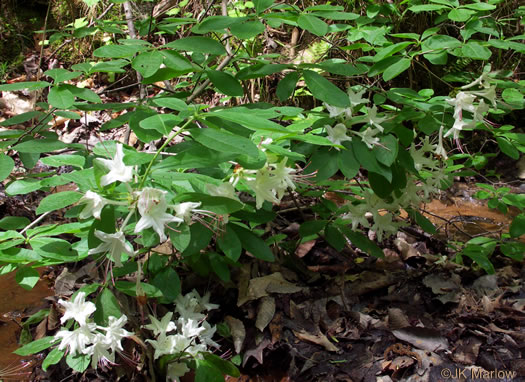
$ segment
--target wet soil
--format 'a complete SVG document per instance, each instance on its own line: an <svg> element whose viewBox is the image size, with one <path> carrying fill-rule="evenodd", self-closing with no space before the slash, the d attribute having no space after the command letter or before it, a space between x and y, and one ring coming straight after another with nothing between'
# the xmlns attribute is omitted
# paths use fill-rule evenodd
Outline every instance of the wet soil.
<svg viewBox="0 0 525 382"><path fill-rule="evenodd" d="M47 296L52 296L53 292L45 280L40 280L33 289L29 291L24 289L19 286L15 279L15 271L0 277L0 342L2 351L0 353L0 378L6 378L1 371L10 370L17 370L17 367L22 367L27 357L21 357L13 353L19 346L18 340L20 336L21 328L20 323L22 319L47 306L44 300Z"/></svg>

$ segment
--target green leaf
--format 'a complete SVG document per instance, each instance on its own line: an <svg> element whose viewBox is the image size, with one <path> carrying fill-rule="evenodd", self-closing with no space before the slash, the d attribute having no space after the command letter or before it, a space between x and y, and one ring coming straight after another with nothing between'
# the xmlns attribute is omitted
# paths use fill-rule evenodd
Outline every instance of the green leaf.
<svg viewBox="0 0 525 382"><path fill-rule="evenodd" d="M264 32L265 28L264 24L263 24L258 20L242 20L242 21L235 23L229 27L232 34L241 39L245 40L250 39Z"/></svg>
<svg viewBox="0 0 525 382"><path fill-rule="evenodd" d="M455 38L447 35L434 35L425 40L423 50L432 49L432 50L437 49L452 49L457 48L462 46L461 42Z"/></svg>
<svg viewBox="0 0 525 382"><path fill-rule="evenodd" d="M213 117L215 116L225 120L237 123L251 130L258 131L264 131L286 133L290 133L287 129L274 122L264 118L256 116L257 110L252 110L251 113L247 113L246 109L233 108L223 110L215 111L205 114L205 117Z"/></svg>
<svg viewBox="0 0 525 382"><path fill-rule="evenodd" d="M525 252L525 243L519 242L510 242L501 245L501 251L504 255L517 261L522 262L524 258Z"/></svg>
<svg viewBox="0 0 525 382"><path fill-rule="evenodd" d="M61 154L62 155L57 155L46 157L40 159L42 163L48 166L53 167L68 166L72 166L82 169L85 163L85 158L79 155Z"/></svg>
<svg viewBox="0 0 525 382"><path fill-rule="evenodd" d="M455 8L457 9L452 9L448 14L448 18L453 21L460 22L464 22L468 20L474 13L475 15L475 11L470 10L461 8Z"/></svg>
<svg viewBox="0 0 525 382"><path fill-rule="evenodd" d="M36 81L32 82L19 82L11 84L6 84L0 85L0 91L16 91L26 89L30 91L38 90L47 87L51 85L49 82L43 81Z"/></svg>
<svg viewBox="0 0 525 382"><path fill-rule="evenodd" d="M308 89L312 92L314 97L332 106L343 107L351 107L349 98L347 94L332 83L317 73L306 69L303 73Z"/></svg>
<svg viewBox="0 0 525 382"><path fill-rule="evenodd" d="M297 23L299 27L310 32L311 33L321 37L328 33L328 25L323 21L317 17L309 14L301 14L297 20Z"/></svg>
<svg viewBox="0 0 525 382"><path fill-rule="evenodd" d="M121 317L122 315L118 301L111 291L107 288L104 288L97 298L95 303L96 309L94 315L94 319L97 324L103 326L107 326L109 322L109 317L112 316L117 319Z"/></svg>
<svg viewBox="0 0 525 382"><path fill-rule="evenodd" d="M179 277L177 273L170 267L165 268L155 276L151 282L151 284L157 287L162 293L165 299L170 302L174 302L181 292L181 282Z"/></svg>
<svg viewBox="0 0 525 382"><path fill-rule="evenodd" d="M136 45L107 45L96 49L93 53L94 57L109 58L127 58L132 57L136 54L144 49L142 46Z"/></svg>
<svg viewBox="0 0 525 382"><path fill-rule="evenodd" d="M492 10L496 9L496 5L482 2L474 2L474 3L462 5L462 8L466 8L475 10L482 11Z"/></svg>
<svg viewBox="0 0 525 382"><path fill-rule="evenodd" d="M296 84L300 77L300 72L290 72L277 84L276 94L280 101L283 102L293 95L294 91L296 88Z"/></svg>
<svg viewBox="0 0 525 382"><path fill-rule="evenodd" d="M403 50L407 47L414 44L413 42L402 42L394 44L393 44L379 50L378 50L377 54L373 57L374 61L374 62L378 62L399 52Z"/></svg>
<svg viewBox="0 0 525 382"><path fill-rule="evenodd" d="M176 249L180 252L184 252L190 243L191 239L191 233L190 228L186 224L179 226L174 225L170 225L171 228L168 232L171 242Z"/></svg>
<svg viewBox="0 0 525 382"><path fill-rule="evenodd" d="M223 32L224 29L229 27L233 24L238 22L238 18L227 16L214 15L216 16L211 16L207 17L199 24L192 28L192 32L196 33L201 34L212 32Z"/></svg>
<svg viewBox="0 0 525 382"><path fill-rule="evenodd" d="M519 104L519 105L523 104L524 97L523 93L516 89L510 88L508 88L503 90L502 94L501 94L504 101L508 103L515 104Z"/></svg>
<svg viewBox="0 0 525 382"><path fill-rule="evenodd" d="M408 209L407 212L408 212L410 217L426 232L433 235L437 232L436 228L427 218L417 211L412 209Z"/></svg>
<svg viewBox="0 0 525 382"><path fill-rule="evenodd" d="M23 142L12 147L12 149L23 153L41 153L50 152L63 149L68 146L62 142L55 139L49 139L33 139Z"/></svg>
<svg viewBox="0 0 525 382"><path fill-rule="evenodd" d="M10 157L4 154L0 154L0 181L2 181L8 177L13 169L15 164L13 159Z"/></svg>
<svg viewBox="0 0 525 382"><path fill-rule="evenodd" d="M69 367L75 371L82 373L88 368L91 362L91 356L89 355L82 354L78 354L74 356L70 353L66 356L66 362Z"/></svg>
<svg viewBox="0 0 525 382"><path fill-rule="evenodd" d="M381 137L381 143L384 147L379 146L375 146L372 151L375 155L378 161L386 166L390 167L394 162L397 157L398 151L398 147L399 145L396 138L391 134Z"/></svg>
<svg viewBox="0 0 525 382"><path fill-rule="evenodd" d="M258 15L263 12L271 6L272 6L275 1L276 0L254 0L252 1L254 4L256 12Z"/></svg>
<svg viewBox="0 0 525 382"><path fill-rule="evenodd" d="M207 37L196 36L192 36L176 40L164 45L164 47L171 48L179 50L195 52L206 54L211 54L218 55L225 54L226 51L222 44L217 41Z"/></svg>
<svg viewBox="0 0 525 382"><path fill-rule="evenodd" d="M339 229L336 224L328 224L325 229L325 238L328 243L335 249L339 252L342 251L346 244L346 239Z"/></svg>
<svg viewBox="0 0 525 382"><path fill-rule="evenodd" d="M190 226L191 238L190 244L183 253L183 256L186 257L198 254L201 250L207 247L210 242L213 235L213 232L209 229L201 224L195 223Z"/></svg>
<svg viewBox="0 0 525 382"><path fill-rule="evenodd" d="M524 234L525 234L525 214L521 214L517 215L513 220L510 226L509 231L511 237L518 237Z"/></svg>
<svg viewBox="0 0 525 382"><path fill-rule="evenodd" d="M198 142L204 146L218 151L228 153L245 154L252 157L258 157L259 151L256 145L249 139L220 130L209 128L205 129L198 129L192 130L192 137Z"/></svg>
<svg viewBox="0 0 525 382"><path fill-rule="evenodd" d="M322 181L327 179L336 173L338 169L338 151L331 149L327 147L324 147L317 150L313 155L311 159L310 165L307 167L307 171L310 172L317 170L316 179L318 181Z"/></svg>
<svg viewBox="0 0 525 382"><path fill-rule="evenodd" d="M221 92L226 95L231 96L238 97L243 96L244 92L243 88L239 81L229 74L224 72L213 70L207 70L206 72L209 78L215 87Z"/></svg>
<svg viewBox="0 0 525 382"><path fill-rule="evenodd" d="M230 362L214 354L210 353L204 353L203 355L204 359L217 368L224 375L228 375L236 378L240 376L239 370Z"/></svg>
<svg viewBox="0 0 525 382"><path fill-rule="evenodd" d="M149 130L154 130L160 133L165 136L169 135L175 126L183 120L179 117L173 114L156 114L152 116L142 120L139 122L139 126L144 129Z"/></svg>
<svg viewBox="0 0 525 382"><path fill-rule="evenodd" d="M393 190L393 186L386 178L381 175L374 172L369 172L368 175L370 185L375 194L384 199L390 196Z"/></svg>
<svg viewBox="0 0 525 382"><path fill-rule="evenodd" d="M38 111L30 111L28 112L22 113L15 116L4 121L0 122L0 126L11 126L24 123L34 118L39 118L45 115L42 112Z"/></svg>
<svg viewBox="0 0 525 382"><path fill-rule="evenodd" d="M415 13L431 11L436 11L444 9L450 9L450 8L444 5L432 4L426 4L424 5L416 5L408 8L408 10L409 10Z"/></svg>
<svg viewBox="0 0 525 382"><path fill-rule="evenodd" d="M28 179L26 180L19 180L9 184L6 189L6 193L11 196L30 193L39 189L42 187L40 181L33 179Z"/></svg>
<svg viewBox="0 0 525 382"><path fill-rule="evenodd" d="M368 254L378 258L383 258L384 254L382 250L373 242L361 233L353 231L348 227L344 226L340 226L339 229L341 229L345 235L352 243L354 245Z"/></svg>
<svg viewBox="0 0 525 382"><path fill-rule="evenodd" d="M339 169L347 179L351 179L357 175L361 166L355 157L352 151L351 146L345 150L340 150L338 154L337 161Z"/></svg>
<svg viewBox="0 0 525 382"><path fill-rule="evenodd" d="M65 353L65 350L59 350L57 346L56 348L52 349L47 355L42 364L42 367L43 371L47 371L47 370L49 366L57 364L63 357Z"/></svg>
<svg viewBox="0 0 525 382"><path fill-rule="evenodd" d="M164 50L160 52L164 57L164 63L166 67L177 71L182 74L184 74L193 71L193 67L190 61L189 61L183 56L177 52L170 50Z"/></svg>
<svg viewBox="0 0 525 382"><path fill-rule="evenodd" d="M34 341L23 346L15 351L14 353L21 356L26 356L38 353L52 346L59 341L53 336L48 336Z"/></svg>
<svg viewBox="0 0 525 382"><path fill-rule="evenodd" d="M383 80L388 81L396 77L400 74L404 72L406 70L411 66L411 59L407 58L402 58L384 70L383 75Z"/></svg>
<svg viewBox="0 0 525 382"><path fill-rule="evenodd" d="M488 60L492 54L490 50L486 47L476 42L470 41L461 47L461 51L464 56L477 60Z"/></svg>
<svg viewBox="0 0 525 382"><path fill-rule="evenodd" d="M178 98L172 97L166 97L162 98L154 99L152 102L158 106L168 108L174 110L180 111L184 111L188 110L188 105L182 100Z"/></svg>
<svg viewBox="0 0 525 382"><path fill-rule="evenodd" d="M239 238L244 248L248 251L254 256L258 259L265 261L272 262L275 260L274 256L272 252L266 243L260 238L248 230L244 228L234 224L232 224L231 227L235 232Z"/></svg>
<svg viewBox="0 0 525 382"><path fill-rule="evenodd" d="M0 220L0 229L5 230L14 230L23 228L31 223L29 219L25 217L13 216L6 216L1 219Z"/></svg>
<svg viewBox="0 0 525 382"><path fill-rule="evenodd" d="M196 364L195 375L195 382L224 382L224 377L221 371L208 361L204 360L195 359Z"/></svg>
<svg viewBox="0 0 525 382"><path fill-rule="evenodd" d="M69 108L74 104L75 98L73 94L66 87L62 86L58 86L56 87L52 87L49 92L48 97L48 102L53 106L60 109L65 109Z"/></svg>
<svg viewBox="0 0 525 382"><path fill-rule="evenodd" d="M326 220L310 220L312 221L307 221L301 224L300 228L299 229L299 233L301 237L307 237L312 235L317 234L323 230L327 224L329 222Z"/></svg>
<svg viewBox="0 0 525 382"><path fill-rule="evenodd" d="M230 224L227 224L217 238L217 245L224 253L229 259L235 262L239 259L242 250L242 246L240 240L235 232L231 227Z"/></svg>
<svg viewBox="0 0 525 382"><path fill-rule="evenodd" d="M236 78L240 80L244 80L264 77L275 73L280 72L290 67L289 65L283 64L269 64L259 63L249 66L242 69L236 74Z"/></svg>
<svg viewBox="0 0 525 382"><path fill-rule="evenodd" d="M520 154L516 147L507 139L504 137L496 137L496 140L501 151L508 156L513 159L518 160L520 156Z"/></svg>
<svg viewBox="0 0 525 382"><path fill-rule="evenodd" d="M489 274L494 274L495 270L493 265L490 260L488 255L490 254L487 249L481 245L477 244L469 244L463 249L462 254L470 258L483 269Z"/></svg>
<svg viewBox="0 0 525 382"><path fill-rule="evenodd" d="M208 253L208 259L212 269L213 269L214 273L218 276L221 281L226 282L231 282L231 277L230 272L226 258L214 252L210 252L212 253Z"/></svg>
<svg viewBox="0 0 525 382"><path fill-rule="evenodd" d="M51 194L42 199L36 211L37 214L39 215L46 212L52 211L66 207L77 202L82 197L81 193L74 191L65 191L59 193Z"/></svg>
<svg viewBox="0 0 525 382"><path fill-rule="evenodd" d="M71 80L78 77L83 73L79 72L72 72L68 70L61 68L57 68L55 69L47 70L44 74L54 79L55 83L59 83Z"/></svg>
<svg viewBox="0 0 525 382"><path fill-rule="evenodd" d="M163 63L164 57L160 52L155 50L153 51L145 52L138 55L133 59L132 64L132 68L138 72L144 77L149 77L155 74Z"/></svg>
<svg viewBox="0 0 525 382"><path fill-rule="evenodd" d="M40 277L38 272L36 269L29 267L22 267L17 270L15 277L16 282L23 288L27 290L31 290L37 283Z"/></svg>

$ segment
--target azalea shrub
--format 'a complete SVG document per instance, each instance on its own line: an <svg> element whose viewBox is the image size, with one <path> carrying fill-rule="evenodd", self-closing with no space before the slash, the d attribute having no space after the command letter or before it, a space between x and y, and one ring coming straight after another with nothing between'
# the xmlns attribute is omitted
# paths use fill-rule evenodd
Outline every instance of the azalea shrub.
<svg viewBox="0 0 525 382"><path fill-rule="evenodd" d="M181 5L162 17L136 20L137 38L126 38L130 32L121 23L108 20L79 21L62 32L50 33L49 41L98 37L101 42L88 61L45 71L41 80L0 85L0 91L30 90L42 98L35 109L3 121L0 173L10 197L43 191L33 222L22 216L7 216L0 220L0 272L15 272L20 285L30 290L38 280L37 267L92 261L100 263L103 282L88 284L57 305L64 327L55 334L24 345L17 353L27 355L50 349L43 362L44 370L64 359L76 372L117 363L127 343L149 361L148 373L176 380L193 368L197 380L220 380L224 374L238 375L237 368L216 354L221 348L215 326L207 321L207 312L219 308L209 294L185 293L181 270L228 284L239 264L249 258L272 262L290 255L298 244L320 237L337 250L349 247L358 254L383 257L380 244L404 227L415 224L431 235L436 229L421 213L420 206L451 185L455 177L497 176L488 159L500 154L512 162L525 152L525 137L513 124L515 112L523 109L524 82L518 78L523 35L515 35L515 26L522 27L523 6L509 11L510 18L502 20L497 7L504 2L409 1L402 4L372 2L356 10L347 5L320 4L301 9L297 5L264 0L234 4L225 15L218 5L195 15ZM470 263L490 273L495 271L490 257L501 254L522 262L525 245L515 239L525 233L524 197L507 197L504 204L520 210L507 233L498 238L475 238L467 243L456 243L454 261ZM63 143L53 126L56 117L82 121L101 110L112 116L93 133L126 127L137 139L136 146L123 141L101 140L93 147L79 143ZM111 104L106 95L81 86L81 80L107 73L109 79L132 74L139 78L140 98ZM288 32L298 29L311 43L299 58L266 49L273 29ZM299 237L291 237L265 229L284 207L300 222ZM409 20L425 16L428 23L420 32ZM48 220L63 208L67 210L56 224ZM124 294L136 300L134 305L119 302ZM258 83L269 83L258 94L251 91ZM107 2L89 1L91 7L102 7ZM35 170L38 162L48 167L43 173ZM170 255L158 249L167 243ZM213 93L223 97L212 102Z"/></svg>

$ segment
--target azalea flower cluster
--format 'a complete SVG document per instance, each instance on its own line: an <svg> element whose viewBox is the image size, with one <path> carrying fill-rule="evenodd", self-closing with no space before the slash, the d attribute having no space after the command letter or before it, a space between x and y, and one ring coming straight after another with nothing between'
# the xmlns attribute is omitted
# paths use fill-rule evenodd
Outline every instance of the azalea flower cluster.
<svg viewBox="0 0 525 382"><path fill-rule="evenodd" d="M284 158L279 162L272 163L268 161L261 169L255 170L250 170L242 169L235 172L229 181L234 187L241 178L244 182L255 194L256 198L256 208L260 209L265 201L277 204L281 201L287 189L295 190L296 187L294 182L297 177L295 169L286 166L287 158Z"/></svg>
<svg viewBox="0 0 525 382"><path fill-rule="evenodd" d="M360 132L358 131L348 130L346 125L340 122L334 126L324 125L327 132L327 138L335 145L340 145L345 141L350 141L353 139L346 134L350 133L361 138L362 141L370 148L379 143L378 134L383 132L385 128L381 125L388 117L379 117L377 114L377 106L374 105L372 108L366 107L366 113L363 119L353 121L352 123L365 122L366 129ZM368 103L368 100L361 98L365 90L355 93L350 89L348 89L350 107L346 108L341 108L329 105L325 103L324 105L329 113L330 118L337 118L346 117L342 119L350 122L353 115L353 109L357 106ZM335 150L340 150L336 146Z"/></svg>
<svg viewBox="0 0 525 382"><path fill-rule="evenodd" d="M463 86L454 98L447 99L447 103L454 107L454 123L452 127L444 136L445 137L452 135L454 139L459 139L459 133L465 128L474 128L477 122L483 122L483 116L489 109L489 105L485 103L484 99L489 100L493 107L497 108L495 85L490 85L490 78L487 73L483 73L480 77L471 83ZM464 118L463 111L468 111L471 115L471 119ZM476 86L480 86L481 90L466 90ZM482 97L477 104L474 103L478 97Z"/></svg>
<svg viewBox="0 0 525 382"><path fill-rule="evenodd" d="M168 205L166 198L167 192L156 188L146 187L133 193L132 203L110 200L90 190L78 202L85 205L78 217L82 219L93 217L100 220L103 208L107 205L126 205L130 210L128 217L117 232L111 233L95 230L94 234L102 243L98 246L89 250L89 254L107 253L118 267L122 266L122 255L133 257L135 253L131 244L125 240L124 229L129 219L136 209L139 213L140 217L135 226L134 233L139 234L150 227L158 234L161 243L167 240L165 229L166 224L175 222L178 226L182 223L190 223L193 213L206 211L196 210L202 203L186 202L173 205ZM124 164L123 144L117 144L114 159L97 159L109 172L101 177L101 185L106 186L119 181L126 184L133 179L133 168ZM173 210L174 214L168 213L168 209Z"/></svg>
<svg viewBox="0 0 525 382"><path fill-rule="evenodd" d="M201 358L203 353L209 351L210 347L218 348L219 346L212 338L217 328L206 321L206 316L203 312L219 308L218 305L209 303L209 293L201 297L197 291L193 290L185 295L179 295L175 303L175 312L179 316L176 322L172 320L174 312L167 312L160 321L153 315L149 316L151 323L143 327L153 333L156 339L147 339L154 349L154 358L157 359L165 355L177 355L176 361L169 364L167 371L168 380L179 381L179 377L183 376L189 369L184 361L187 357L196 358Z"/></svg>
<svg viewBox="0 0 525 382"><path fill-rule="evenodd" d="M96 309L95 304L85 301L86 294L79 291L74 300L69 302L61 299L58 303L64 307L65 311L61 319L62 325L68 320L73 318L76 322L76 328L73 330L62 329L54 337L61 340L58 349L61 350L68 349L69 353L74 356L79 355L91 356L91 367L96 369L99 363L115 363L115 353L123 350L121 339L134 335L123 328L127 322L127 318L124 314L119 318L111 316L108 319L108 326L100 326L91 321L90 316Z"/></svg>
<svg viewBox="0 0 525 382"><path fill-rule="evenodd" d="M388 236L396 234L400 227L407 225L403 221L397 220L396 216L401 209L418 208L422 202L427 202L433 193L438 193L450 180L450 174L446 173L440 162L433 159L433 155L441 152L443 148L441 144L431 144L427 135L419 148L412 144L409 151L414 161L414 166L425 180L419 179L412 175L408 176L406 187L401 192L392 194L391 200L387 201L379 197L369 189L365 190L365 195L355 203L345 206L347 212L340 218L351 223L353 231L360 225L375 232L380 240Z"/></svg>

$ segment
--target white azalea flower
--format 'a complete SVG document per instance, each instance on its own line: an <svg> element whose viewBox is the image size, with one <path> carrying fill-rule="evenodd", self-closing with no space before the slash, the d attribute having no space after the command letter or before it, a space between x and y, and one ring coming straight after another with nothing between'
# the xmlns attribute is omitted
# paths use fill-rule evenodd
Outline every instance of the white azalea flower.
<svg viewBox="0 0 525 382"><path fill-rule="evenodd" d="M214 341L213 341L212 337L213 337L217 329L216 326L211 326L207 321L203 321L201 325L205 329L199 334L199 339L203 344L207 346L211 346L216 348L220 348L220 345Z"/></svg>
<svg viewBox="0 0 525 382"><path fill-rule="evenodd" d="M481 91L471 91L471 93L479 97L482 97L490 101L493 107L495 108L497 107L496 96L496 86L494 85L486 89ZM488 111L488 106L487 109Z"/></svg>
<svg viewBox="0 0 525 382"><path fill-rule="evenodd" d="M230 198L236 200L238 200L234 186L231 183L227 182L223 182L222 184L218 186L211 184L207 184L206 186L209 194L213 196L225 197Z"/></svg>
<svg viewBox="0 0 525 382"><path fill-rule="evenodd" d="M258 209L262 207L264 201L268 201L272 203L279 203L280 199L277 198L275 189L278 185L278 180L274 177L270 175L270 171L266 167L258 170L257 171L255 179L247 180L247 183L250 187L256 194L256 208Z"/></svg>
<svg viewBox="0 0 525 382"><path fill-rule="evenodd" d="M368 100L361 97L365 93L366 89L364 89L356 93L355 93L350 89L348 89L347 94L348 92L350 102L352 107L356 106L360 104L364 104L368 102Z"/></svg>
<svg viewBox="0 0 525 382"><path fill-rule="evenodd" d="M155 337L163 333L168 333L176 329L176 325L171 319L173 315L173 312L169 312L164 315L160 322L154 315L149 315L151 323L143 327L150 330L154 333Z"/></svg>
<svg viewBox="0 0 525 382"><path fill-rule="evenodd" d="M374 224L371 228L372 231L375 231L380 242L383 238L384 234L390 235L398 232L398 228L402 225L393 221L393 215L389 212L382 215L376 211L372 214L374 214Z"/></svg>
<svg viewBox="0 0 525 382"><path fill-rule="evenodd" d="M342 142L346 141L350 141L353 139L345 134L347 133L347 129L345 125L341 123L338 124L336 124L333 128L328 125L325 125L328 134L327 138L333 143L337 145L341 145ZM341 150L337 147L335 147L336 150Z"/></svg>
<svg viewBox="0 0 525 382"><path fill-rule="evenodd" d="M453 134L453 139L457 139L459 138L459 134L463 129L464 128L469 126L470 124L461 119L456 119L451 129L447 130L449 131L444 135L445 138L452 134Z"/></svg>
<svg viewBox="0 0 525 382"><path fill-rule="evenodd" d="M376 137L374 136L379 133L379 129L373 129L369 127L362 132L355 132L367 146L369 149L373 148L373 146L378 144L380 140Z"/></svg>
<svg viewBox="0 0 525 382"><path fill-rule="evenodd" d="M167 336L165 333L161 333L156 340L146 339L146 342L152 343L151 344L155 350L154 355L154 359L157 359L164 355L169 354L173 354L175 349L176 337L172 335Z"/></svg>
<svg viewBox="0 0 525 382"><path fill-rule="evenodd" d="M75 355L79 353L84 353L85 355L87 351L87 345L93 342L95 335L93 331L96 329L96 325L93 323L88 323L80 326L76 329L72 331L64 330L59 331L55 336L55 338L60 338L61 342L57 349L63 350L68 346L70 354Z"/></svg>
<svg viewBox="0 0 525 382"><path fill-rule="evenodd" d="M151 227L159 236L161 242L164 242L167 238L164 231L165 227L165 224L172 222L182 223L184 220L178 217L166 213L167 207L167 203L165 197L166 191L148 187L146 187L141 191L138 202L138 209L141 216L140 220L137 222L134 233L139 233L144 230Z"/></svg>
<svg viewBox="0 0 525 382"><path fill-rule="evenodd" d="M475 107L473 103L476 97L475 95L469 93L463 92L459 92L454 99L448 99L445 101L454 107L454 112L453 116L456 120L458 119L462 119L462 111L465 110L474 113Z"/></svg>
<svg viewBox="0 0 525 382"><path fill-rule="evenodd" d="M92 216L96 218L96 219L100 219L101 212L104 207L107 203L107 200L96 193L92 191L87 191L85 195L79 200L79 204L86 203L85 207L83 209L78 216L82 219L86 219Z"/></svg>
<svg viewBox="0 0 525 382"><path fill-rule="evenodd" d="M124 183L128 182L132 180L132 166L126 166L123 161L124 154L123 153L123 146L119 142L116 146L116 152L114 158L110 160L106 159L97 159L109 170L109 173L101 177L101 185L104 186L108 185L117 181L120 181Z"/></svg>
<svg viewBox="0 0 525 382"><path fill-rule="evenodd" d="M367 115L365 119L365 121L373 127L375 126L380 132L381 132L385 131L381 124L383 122L387 120L387 118L385 117L377 117L377 106L374 105L372 108L367 108Z"/></svg>
<svg viewBox="0 0 525 382"><path fill-rule="evenodd" d="M183 202L185 203L180 203L174 206L173 207L175 211L175 216L180 219L187 223L187 224L191 222L191 217L193 210L200 206L201 205L200 201L199 203L189 202Z"/></svg>
<svg viewBox="0 0 525 382"><path fill-rule="evenodd" d="M351 204L348 206L349 210L348 212L341 216L341 219L350 221L352 226L352 230L356 230L360 224L364 227L370 227L369 222L365 215L369 211L367 205L362 203L362 204L353 205Z"/></svg>
<svg viewBox="0 0 525 382"><path fill-rule="evenodd" d="M89 250L88 254L90 255L100 253L109 252L111 257L115 263L117 267L122 267L121 258L122 253L126 253L130 256L134 255L133 247L129 243L125 241L125 236L123 232L119 231L114 234L102 232L104 231L95 230L94 234L98 238L103 241L98 247Z"/></svg>
<svg viewBox="0 0 525 382"><path fill-rule="evenodd" d="M180 326L180 334L187 338L191 338L196 337L206 329L204 328L199 325L199 321L190 318L186 319L185 317L181 316L178 321L178 322Z"/></svg>
<svg viewBox="0 0 525 382"><path fill-rule="evenodd" d="M106 333L104 339L106 345L114 352L118 350L123 351L121 341L124 337L128 337L133 334L122 328L127 322L127 315L122 315L118 320L115 316L110 316L108 320L108 327L101 327Z"/></svg>
<svg viewBox="0 0 525 382"><path fill-rule="evenodd" d="M490 86L490 78L486 72L482 74L482 75L472 82L468 84L461 87L462 90L468 89L477 85L479 85L485 88L489 88Z"/></svg>
<svg viewBox="0 0 525 382"><path fill-rule="evenodd" d="M178 314L182 317L189 319L193 319L198 321L202 320L205 316L200 312L217 309L220 305L209 303L210 293L206 293L202 298L200 295L195 289L185 295L181 295L177 296L175 303L175 309Z"/></svg>
<svg viewBox="0 0 525 382"><path fill-rule="evenodd" d="M330 118L334 118L337 117L342 114L345 114L347 118L351 118L352 114L351 108L342 108L334 106L329 105L325 103L324 104L324 105L329 113Z"/></svg>
<svg viewBox="0 0 525 382"><path fill-rule="evenodd" d="M172 362L174 363L169 363L167 369L167 380L176 382L180 382L180 377L184 376L190 370L186 364L182 362Z"/></svg>
<svg viewBox="0 0 525 382"><path fill-rule="evenodd" d="M277 187L276 191L279 199L280 199L284 196L284 192L289 188L295 191L295 185L293 181L296 170L292 168L286 166L287 158L284 158L282 161L272 165L274 168L271 173L276 179Z"/></svg>
<svg viewBox="0 0 525 382"><path fill-rule="evenodd" d="M65 311L61 319L62 324L71 318L75 319L81 326L85 325L87 319L96 309L95 304L91 302L86 302L85 300L86 294L83 292L79 292L73 301L65 301L61 299L57 302L65 308Z"/></svg>
<svg viewBox="0 0 525 382"><path fill-rule="evenodd" d="M438 139L438 144L434 152L435 152L436 155L440 156L445 160L447 160L448 159L447 152L444 148L443 143L443 133L444 127L442 124L440 127Z"/></svg>
<svg viewBox="0 0 525 382"><path fill-rule="evenodd" d="M98 333L93 337L93 342L91 346L86 348L84 354L91 356L91 367L95 369L101 361L103 363L108 361L114 364L115 358L114 353L110 352L108 346L106 342L106 338L102 333Z"/></svg>

